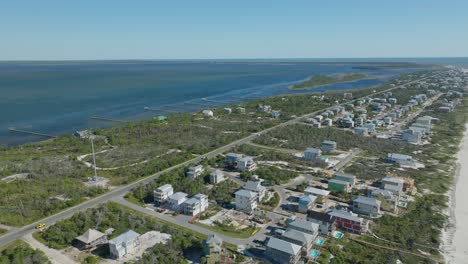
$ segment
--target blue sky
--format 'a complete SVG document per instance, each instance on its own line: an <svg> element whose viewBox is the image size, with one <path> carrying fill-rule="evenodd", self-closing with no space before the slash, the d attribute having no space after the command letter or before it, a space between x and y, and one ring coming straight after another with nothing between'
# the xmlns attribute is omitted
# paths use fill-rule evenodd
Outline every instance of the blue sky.
<svg viewBox="0 0 468 264"><path fill-rule="evenodd" d="M55 60L78 59L188 59L237 58L347 58L370 57L445 57L468 56L468 1L464 0L327 0L233 0L229 1L215 0L169 0L165 1L81 0L77 1L49 0L15 0L0 2L0 60Z"/></svg>

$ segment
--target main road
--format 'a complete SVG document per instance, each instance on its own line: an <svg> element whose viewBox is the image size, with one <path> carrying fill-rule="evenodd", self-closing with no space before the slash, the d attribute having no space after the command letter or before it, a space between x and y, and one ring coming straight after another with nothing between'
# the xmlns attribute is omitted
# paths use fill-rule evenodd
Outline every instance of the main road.
<svg viewBox="0 0 468 264"><path fill-rule="evenodd" d="M70 217L77 212L85 210L107 202L114 199L117 199L141 184L146 184L158 177L173 170L193 164L200 163L202 160L216 156L232 149L236 147L251 141L257 137L275 129L294 124L299 122L304 118L317 115L317 114L330 109L332 107L352 102L370 96L368 95L347 102L331 106L308 114L303 115L266 129L230 143L207 153L168 168L144 178L124 186L118 187L104 194L62 211L38 221L20 228L10 230L7 233L0 237L0 247L23 237L35 231L35 227L42 222L49 226L59 221ZM415 83L435 76L439 74L434 75L415 80L387 89L371 94L372 96L400 88L406 85Z"/></svg>

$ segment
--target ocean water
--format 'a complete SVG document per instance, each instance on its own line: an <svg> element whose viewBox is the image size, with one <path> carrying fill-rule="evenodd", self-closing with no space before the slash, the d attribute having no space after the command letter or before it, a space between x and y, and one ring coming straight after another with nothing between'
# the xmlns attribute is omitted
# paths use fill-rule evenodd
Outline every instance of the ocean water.
<svg viewBox="0 0 468 264"><path fill-rule="evenodd" d="M321 87L321 90L362 88L383 83L384 81L410 69L402 70L358 70L348 61L338 64L326 64L311 60L270 61L266 60L250 61L102 61L80 62L0 62L0 145L14 145L44 139L43 137L26 135L9 131L8 127L55 135L72 133L78 130L115 125L115 123L91 119L92 116L120 119L132 120L180 111L195 111L205 108L256 98L288 93L300 93L305 91L290 91L287 86L316 74L339 74L353 72L363 72L375 78ZM144 107L150 107L155 111L145 111Z"/></svg>

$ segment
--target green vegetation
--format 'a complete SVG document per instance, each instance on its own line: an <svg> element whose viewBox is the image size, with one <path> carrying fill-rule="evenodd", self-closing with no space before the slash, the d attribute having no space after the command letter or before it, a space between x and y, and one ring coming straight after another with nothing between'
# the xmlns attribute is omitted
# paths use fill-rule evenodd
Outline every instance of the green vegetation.
<svg viewBox="0 0 468 264"><path fill-rule="evenodd" d="M261 178L265 180L264 185L276 185L287 182L290 180L299 176L298 172L283 170L273 166L259 166L256 171L250 172L241 172L240 177L244 180L250 180L253 175L257 175Z"/></svg>
<svg viewBox="0 0 468 264"><path fill-rule="evenodd" d="M33 249L26 243L18 240L2 249L0 249L0 263L4 264L15 263L22 264L20 263L41 264L47 264L51 263L42 251Z"/></svg>
<svg viewBox="0 0 468 264"><path fill-rule="evenodd" d="M135 263L148 263L144 260L158 260L173 261L169 263L186 263L183 255L184 251L193 248L201 250L201 241L205 236L174 225L166 222L155 219L114 203L108 203L97 208L88 209L87 211L77 213L70 218L59 222L45 230L43 233L38 233L38 236L50 247L60 249L71 246L75 237L83 233L90 228L95 228L102 232L109 228L114 228L115 230L110 238L115 237L131 229L141 234L153 230L171 234L171 240L165 245L155 245L149 252L144 254L141 260ZM107 253L103 251L99 257L107 257ZM97 260L93 257L86 260L92 261ZM160 262L164 264L169 262Z"/></svg>
<svg viewBox="0 0 468 264"><path fill-rule="evenodd" d="M357 73L353 73L351 74L347 74L340 76L315 75L307 80L303 82L296 84L295 84L290 88L295 89L306 89L313 88L321 86L334 84L337 83L354 81L366 78L368 76L364 74Z"/></svg>
<svg viewBox="0 0 468 264"><path fill-rule="evenodd" d="M286 126L267 133L256 139L254 142L263 145L304 151L306 147L314 146L319 148L324 140L331 140L337 142L337 148L341 150L349 150L352 148L359 148L364 150L371 154L382 157L386 157L386 153L392 152L403 153L409 153L416 149L413 145L410 145L403 142L393 141L369 137L364 137L356 135L349 131L332 127L320 128L314 128L306 125L298 124Z"/></svg>

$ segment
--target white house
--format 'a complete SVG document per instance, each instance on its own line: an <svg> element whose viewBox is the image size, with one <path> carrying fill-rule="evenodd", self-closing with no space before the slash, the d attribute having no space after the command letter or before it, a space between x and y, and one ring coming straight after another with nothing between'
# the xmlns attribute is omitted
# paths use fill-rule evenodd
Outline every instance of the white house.
<svg viewBox="0 0 468 264"><path fill-rule="evenodd" d="M242 189L236 192L235 195L236 209L240 211L243 211L248 213L252 213L257 207L257 202L258 198L257 197L257 193L250 191Z"/></svg>
<svg viewBox="0 0 468 264"><path fill-rule="evenodd" d="M204 171L204 169L202 165L196 165L198 166L189 167L189 168L186 174L187 174L187 177L194 179L201 175Z"/></svg>
<svg viewBox="0 0 468 264"><path fill-rule="evenodd" d="M167 204L171 210L178 211L180 211L181 208L183 203L187 200L187 194L182 192L177 192L168 197L167 202Z"/></svg>
<svg viewBox="0 0 468 264"><path fill-rule="evenodd" d="M210 174L210 183L213 184L217 184L225 180L224 174L221 170L217 169L215 170L213 170Z"/></svg>
<svg viewBox="0 0 468 264"><path fill-rule="evenodd" d="M422 133L414 129L407 129L402 132L402 139L407 142L409 143L416 144L420 144L421 142L422 137Z"/></svg>
<svg viewBox="0 0 468 264"><path fill-rule="evenodd" d="M403 192L404 184L404 180L400 178L392 177L384 177L381 181L381 187L382 189L390 191L399 195L401 195Z"/></svg>
<svg viewBox="0 0 468 264"><path fill-rule="evenodd" d="M257 166L252 157L246 156L244 157L238 158L237 162L237 166L238 170L242 172L245 171L252 171L256 169L257 167Z"/></svg>
<svg viewBox="0 0 468 264"><path fill-rule="evenodd" d="M261 202L263 199L266 193L266 187L265 187L261 185L261 181L254 181L248 180L250 181L247 181L244 187L244 189L257 193L258 202Z"/></svg>
<svg viewBox="0 0 468 264"><path fill-rule="evenodd" d="M337 149L337 143L334 141L326 140L322 142L321 149L324 152L331 152Z"/></svg>
<svg viewBox="0 0 468 264"><path fill-rule="evenodd" d="M211 110L204 110L203 109L202 114L208 117L213 117L214 115L213 111Z"/></svg>
<svg viewBox="0 0 468 264"><path fill-rule="evenodd" d="M367 215L371 217L377 217L381 215L380 209L381 203L381 201L371 197L359 196L353 200L353 205L352 209L355 213Z"/></svg>
<svg viewBox="0 0 468 264"><path fill-rule="evenodd" d="M396 163L402 166L415 166L416 164L416 162L411 156L402 154L394 153L389 153L387 159L388 162Z"/></svg>
<svg viewBox="0 0 468 264"><path fill-rule="evenodd" d="M319 148L315 148L309 147L304 152L304 159L308 161L318 162L321 161L321 156L322 152Z"/></svg>
<svg viewBox="0 0 468 264"><path fill-rule="evenodd" d="M355 129L354 127L354 132L356 135L363 136L368 136L369 134L368 128L364 127L356 127Z"/></svg>
<svg viewBox="0 0 468 264"><path fill-rule="evenodd" d="M275 111L277 110L271 112L272 118L275 118L276 119L280 117L280 111Z"/></svg>
<svg viewBox="0 0 468 264"><path fill-rule="evenodd" d="M199 193L184 202L181 207L183 208L184 214L192 216L198 215L200 213L205 211L208 207L209 206L208 197L204 194Z"/></svg>
<svg viewBox="0 0 468 264"><path fill-rule="evenodd" d="M157 205L163 204L168 198L170 196L173 194L173 188L171 184L165 184L155 190L154 189L153 195L154 193L154 200Z"/></svg>
<svg viewBox="0 0 468 264"><path fill-rule="evenodd" d="M132 230L130 230L113 239L109 240L109 244L110 254L112 258L117 259L118 259L128 254L130 254L134 253L139 249L140 243L139 238L140 236L141 235Z"/></svg>

